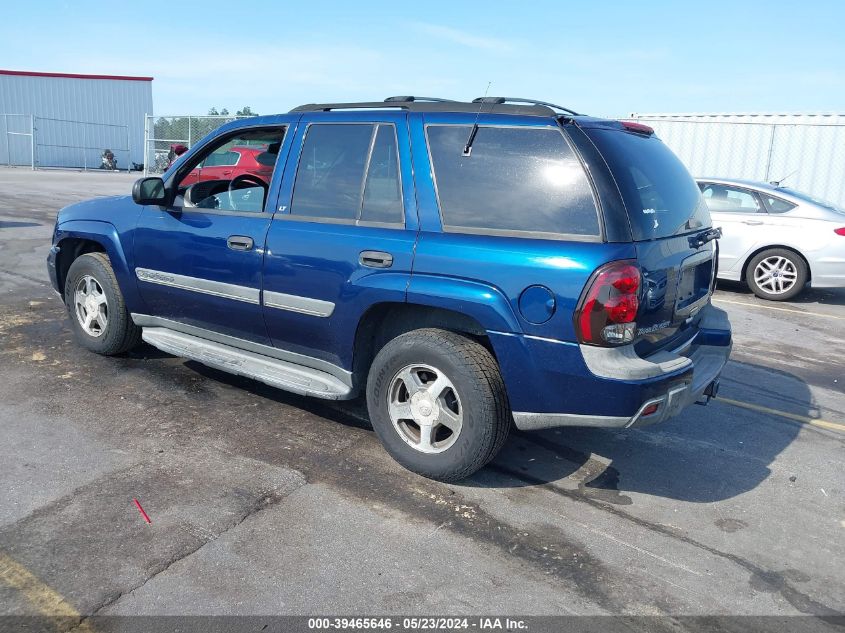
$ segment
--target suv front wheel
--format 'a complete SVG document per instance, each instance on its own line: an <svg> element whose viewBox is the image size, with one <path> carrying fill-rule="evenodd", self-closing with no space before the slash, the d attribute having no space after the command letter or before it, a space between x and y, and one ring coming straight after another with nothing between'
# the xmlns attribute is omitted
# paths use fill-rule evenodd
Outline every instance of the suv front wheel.
<svg viewBox="0 0 845 633"><path fill-rule="evenodd" d="M470 475L492 460L502 447L511 425L511 417L504 385L496 361L487 349L477 342L454 332L437 329L422 329L403 334L388 342L378 353L371 366L367 383L367 403L372 424L382 443L394 459L413 472L441 481L457 481Z"/></svg>
<svg viewBox="0 0 845 633"><path fill-rule="evenodd" d="M140 342L141 329L134 324L127 309L107 254L97 252L82 255L73 261L67 273L64 290L64 297L73 330L79 343L89 350L102 355L116 355L130 350Z"/></svg>

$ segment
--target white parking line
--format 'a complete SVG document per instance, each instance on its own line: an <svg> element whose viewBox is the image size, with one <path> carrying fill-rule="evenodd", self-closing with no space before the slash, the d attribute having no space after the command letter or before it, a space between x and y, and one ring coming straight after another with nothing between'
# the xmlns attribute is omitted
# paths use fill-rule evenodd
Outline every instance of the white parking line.
<svg viewBox="0 0 845 633"><path fill-rule="evenodd" d="M711 300L717 302L738 305L765 309L793 313L808 316L813 316L837 319L842 321L845 317L841 316L814 312L805 311L753 303L733 301L715 297Z"/></svg>

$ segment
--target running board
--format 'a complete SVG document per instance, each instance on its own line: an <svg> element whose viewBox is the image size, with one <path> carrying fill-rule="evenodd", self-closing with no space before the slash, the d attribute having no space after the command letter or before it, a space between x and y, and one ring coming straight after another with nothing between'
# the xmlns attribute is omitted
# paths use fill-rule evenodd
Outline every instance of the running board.
<svg viewBox="0 0 845 633"><path fill-rule="evenodd" d="M142 331L142 340L167 353L193 360L214 368L260 381L268 385L297 394L335 400L344 400L352 397L350 387L328 373L215 342L195 336L160 327L145 327Z"/></svg>

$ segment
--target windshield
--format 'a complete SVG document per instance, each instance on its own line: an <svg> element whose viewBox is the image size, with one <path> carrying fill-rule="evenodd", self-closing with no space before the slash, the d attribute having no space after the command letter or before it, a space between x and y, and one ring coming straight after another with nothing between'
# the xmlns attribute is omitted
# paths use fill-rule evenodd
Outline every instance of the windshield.
<svg viewBox="0 0 845 633"><path fill-rule="evenodd" d="M613 130L587 128L586 132L602 154L615 179L627 208L634 240L638 241L656 239L694 231L711 226L711 219L698 187L684 166L665 144L655 137Z"/></svg>
<svg viewBox="0 0 845 633"><path fill-rule="evenodd" d="M820 198L815 197L809 194L786 187L778 187L777 190L791 195L802 200L845 215L845 208L834 203Z"/></svg>

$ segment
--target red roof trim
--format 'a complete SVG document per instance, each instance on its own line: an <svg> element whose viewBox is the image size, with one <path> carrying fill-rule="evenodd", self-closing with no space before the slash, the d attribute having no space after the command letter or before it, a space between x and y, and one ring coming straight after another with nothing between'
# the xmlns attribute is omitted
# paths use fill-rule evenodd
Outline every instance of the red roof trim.
<svg viewBox="0 0 845 633"><path fill-rule="evenodd" d="M83 79L121 80L138 81L152 81L153 77L130 76L108 75L62 73L27 71L4 70L0 68L0 75L25 76L66 78Z"/></svg>

